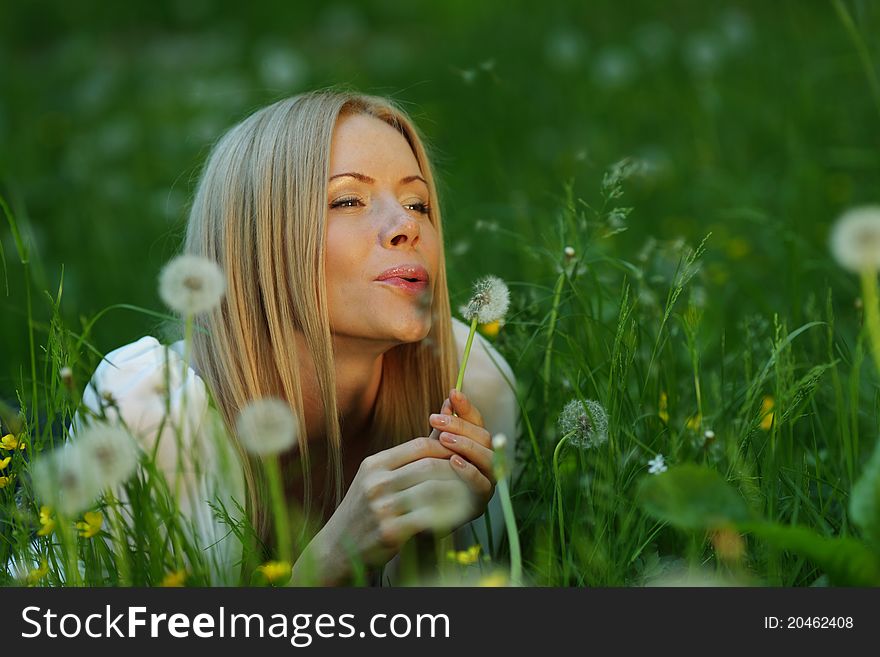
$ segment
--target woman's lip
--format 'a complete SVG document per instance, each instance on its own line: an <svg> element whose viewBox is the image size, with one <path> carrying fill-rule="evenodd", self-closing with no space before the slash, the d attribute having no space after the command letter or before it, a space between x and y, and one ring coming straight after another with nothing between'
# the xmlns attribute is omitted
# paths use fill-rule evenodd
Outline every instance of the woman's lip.
<svg viewBox="0 0 880 657"><path fill-rule="evenodd" d="M428 281L413 281L413 282L397 277L393 277L387 279L376 281L404 291L413 294L418 294L428 289Z"/></svg>

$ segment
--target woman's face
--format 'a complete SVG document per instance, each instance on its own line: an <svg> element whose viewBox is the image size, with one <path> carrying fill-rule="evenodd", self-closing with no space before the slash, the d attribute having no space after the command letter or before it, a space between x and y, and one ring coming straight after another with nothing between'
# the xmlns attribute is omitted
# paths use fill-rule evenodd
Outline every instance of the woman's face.
<svg viewBox="0 0 880 657"><path fill-rule="evenodd" d="M338 119L332 139L328 191L328 219L325 263L331 330L335 335L384 342L390 347L403 342L415 342L427 336L431 327L431 307L440 254L439 237L425 209L436 199L431 199L416 159L405 137L383 121L366 115L349 115ZM409 286L398 279L382 282L376 279L389 269L401 265L412 265L423 268L428 282ZM411 278L412 271L403 274Z"/></svg>

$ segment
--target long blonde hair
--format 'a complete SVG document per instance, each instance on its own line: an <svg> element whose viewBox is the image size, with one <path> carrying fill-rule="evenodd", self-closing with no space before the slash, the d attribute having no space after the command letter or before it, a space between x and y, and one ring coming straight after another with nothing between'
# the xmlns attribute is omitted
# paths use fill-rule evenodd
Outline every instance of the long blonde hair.
<svg viewBox="0 0 880 657"><path fill-rule="evenodd" d="M287 401L298 418L305 418L295 331L302 333L315 364L330 456L327 467L335 486L335 508L343 497L342 445L324 266L330 148L334 128L339 116L358 113L376 117L398 130L408 140L432 197L429 217L440 238L441 251L432 306L432 329L424 341L399 345L384 354L380 387L372 418L371 435L381 437L375 448L387 447L429 432L428 415L437 411L453 384L457 365L446 276L441 218L432 168L422 138L406 113L389 99L331 88L309 92L273 103L242 120L217 141L209 155L198 184L186 232L185 251L207 257L221 265L227 280L227 294L218 308L197 318L193 341L193 361L211 391L232 437L237 413L248 401L273 395ZM248 515L261 537L267 534L268 515L263 508L260 464L247 456L236 438L248 492ZM312 504L308 441L302 421L299 445L304 484L304 506L307 511Z"/></svg>

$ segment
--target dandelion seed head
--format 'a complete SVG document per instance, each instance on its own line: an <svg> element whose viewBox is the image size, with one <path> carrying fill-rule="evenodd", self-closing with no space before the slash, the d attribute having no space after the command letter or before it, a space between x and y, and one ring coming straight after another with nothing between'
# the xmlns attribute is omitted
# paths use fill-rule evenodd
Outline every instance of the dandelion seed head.
<svg viewBox="0 0 880 657"><path fill-rule="evenodd" d="M707 429L704 433L704 437L707 441L711 441L714 440L716 435L714 431L710 429Z"/></svg>
<svg viewBox="0 0 880 657"><path fill-rule="evenodd" d="M225 291L225 278L222 271L217 264L206 258L191 254L184 254L174 258L165 265L159 277L159 291L162 299L170 308L183 315L203 313L212 309L219 304Z"/></svg>
<svg viewBox="0 0 880 657"><path fill-rule="evenodd" d="M501 450L505 448L507 444L507 436L503 433L497 433L492 439L492 446L493 450Z"/></svg>
<svg viewBox="0 0 880 657"><path fill-rule="evenodd" d="M102 422L89 425L78 440L79 448L92 457L98 477L97 485L101 489L112 488L128 480L134 473L139 460L140 452L135 440L122 426Z"/></svg>
<svg viewBox="0 0 880 657"><path fill-rule="evenodd" d="M258 456L265 456L279 454L286 451L295 445L299 430L297 421L288 404L281 399L273 398L265 398L252 401L241 410L237 419L236 426L239 438L247 451Z"/></svg>
<svg viewBox="0 0 880 657"><path fill-rule="evenodd" d="M583 448L596 447L607 441L608 418L605 410L600 403L594 400L586 400L572 399L565 406L558 419L559 428L563 435L571 434L569 440L572 445Z"/></svg>
<svg viewBox="0 0 880 657"><path fill-rule="evenodd" d="M474 285L474 292L467 305L460 308L462 315L469 321L477 318L478 323L486 324L502 320L508 311L510 301L509 290L503 280L495 276L490 275L477 280Z"/></svg>
<svg viewBox="0 0 880 657"><path fill-rule="evenodd" d="M564 254L567 259L571 259L574 258L575 254L575 250L574 248L570 246L566 246L564 249Z"/></svg>
<svg viewBox="0 0 880 657"><path fill-rule="evenodd" d="M854 207L839 217L832 228L830 236L830 248L833 256L841 267L857 273L866 270L880 270L880 205Z"/></svg>
<svg viewBox="0 0 880 657"><path fill-rule="evenodd" d="M99 474L94 460L78 442L69 443L43 456L34 463L31 471L36 492L42 503L57 508L63 515L74 516L91 507L101 492Z"/></svg>

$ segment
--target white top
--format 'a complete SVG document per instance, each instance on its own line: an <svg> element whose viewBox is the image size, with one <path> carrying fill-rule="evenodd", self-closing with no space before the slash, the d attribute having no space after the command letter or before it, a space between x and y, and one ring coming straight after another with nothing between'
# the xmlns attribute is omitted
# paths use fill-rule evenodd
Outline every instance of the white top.
<svg viewBox="0 0 880 657"><path fill-rule="evenodd" d="M200 548L206 550L212 563L212 583L218 585L236 585L242 547L227 525L218 520L208 503L218 496L233 519L241 519L232 499L245 506L245 486L235 451L222 431L210 431L211 426L222 428L218 412L209 408L206 385L191 366L184 372L182 340L166 347L151 336L145 336L136 341L113 350L101 361L83 395L83 404L97 414L102 404L109 419L116 419L117 413L101 396L112 395L124 421L148 453L158 445L156 462L174 492L176 472L182 489L177 493L182 514L193 522L189 532ZM475 333L462 390L482 414L486 429L493 435L502 431L508 438L508 462L513 463L514 444L518 435L518 406L515 394L516 380L508 363L482 335ZM489 549L483 516L474 521L456 531L456 544L461 549L473 543L472 535L475 531L486 553ZM492 528L494 549L500 544L504 531L500 502L496 492L487 509ZM452 317L453 333L460 358L463 353L470 326ZM170 392L170 422L166 419L165 381L166 361L168 368L167 388ZM69 432L72 437L81 425L82 419L78 411ZM392 579L397 567L386 568L386 576ZM184 454L188 462L177 463L177 454ZM182 440L182 450L177 450L177 439ZM212 435L222 436L220 440L212 440ZM431 427L426 417L426 432ZM181 426L179 435L174 426Z"/></svg>

